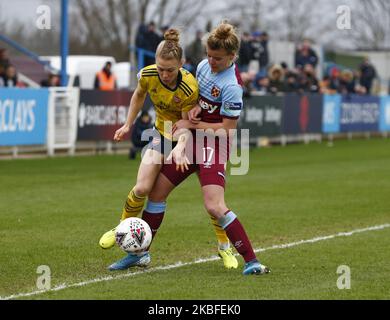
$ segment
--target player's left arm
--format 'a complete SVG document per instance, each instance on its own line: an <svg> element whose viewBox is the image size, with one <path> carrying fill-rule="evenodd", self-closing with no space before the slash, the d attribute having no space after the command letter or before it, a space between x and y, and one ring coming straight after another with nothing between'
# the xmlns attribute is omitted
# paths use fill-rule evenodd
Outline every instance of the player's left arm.
<svg viewBox="0 0 390 320"><path fill-rule="evenodd" d="M196 86L192 94L188 99L185 104L182 108L181 114L182 120L188 121L189 119L189 111L193 109L197 104L199 95L199 91L197 85ZM174 148L182 149L184 150L186 144L191 135L191 134L188 129L189 128L183 128L183 130L177 130L173 131L173 136L178 139L178 143L176 147Z"/></svg>
<svg viewBox="0 0 390 320"><path fill-rule="evenodd" d="M174 149L175 150L176 149L180 151L180 152L184 152L185 147L187 142L190 138L191 137L191 133L188 128L180 128L182 129L175 130L173 134L173 137L178 139L178 142ZM189 121L188 112L189 111L182 111L182 120Z"/></svg>
<svg viewBox="0 0 390 320"><path fill-rule="evenodd" d="M185 149L187 142L191 137L191 132L187 129L183 128L174 132L174 137L178 137L178 143L168 156L167 161L174 160L176 164L176 170L183 172L189 168L188 166L190 162L185 153ZM182 116L182 120L189 121L188 110L193 109L193 104L191 104L184 108L183 107Z"/></svg>

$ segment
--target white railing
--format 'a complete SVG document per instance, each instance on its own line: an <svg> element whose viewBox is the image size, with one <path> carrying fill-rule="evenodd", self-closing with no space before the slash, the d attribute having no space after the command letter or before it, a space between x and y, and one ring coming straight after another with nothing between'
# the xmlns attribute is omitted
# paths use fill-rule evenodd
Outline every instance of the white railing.
<svg viewBox="0 0 390 320"><path fill-rule="evenodd" d="M80 90L76 88L55 87L49 89L50 91L48 107L48 124L47 147L47 152L49 156L53 156L56 149L67 149L69 154L72 155L75 153L75 149L77 133L77 117L79 101L79 94Z"/></svg>

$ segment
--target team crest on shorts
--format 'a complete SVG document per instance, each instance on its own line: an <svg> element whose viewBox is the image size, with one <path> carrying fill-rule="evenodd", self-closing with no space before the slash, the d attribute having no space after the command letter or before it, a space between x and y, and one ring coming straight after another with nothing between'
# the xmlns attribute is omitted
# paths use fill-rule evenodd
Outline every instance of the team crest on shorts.
<svg viewBox="0 0 390 320"><path fill-rule="evenodd" d="M216 98L219 96L221 91L218 87L214 85L211 90L211 95Z"/></svg>

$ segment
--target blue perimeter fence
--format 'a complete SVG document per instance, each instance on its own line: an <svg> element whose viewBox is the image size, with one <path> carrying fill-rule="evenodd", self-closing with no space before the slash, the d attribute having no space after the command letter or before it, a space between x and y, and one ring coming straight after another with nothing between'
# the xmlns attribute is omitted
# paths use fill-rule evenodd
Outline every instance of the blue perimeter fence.
<svg viewBox="0 0 390 320"><path fill-rule="evenodd" d="M275 137L285 135L316 134L323 134L379 132L390 132L390 96L326 95L313 94L307 95L288 94L283 96L254 96L244 99L244 108L239 120L238 129L249 129L250 139L253 142L260 137ZM0 89L0 146L10 146L44 144L48 141L48 111L51 91L47 89ZM122 91L104 92L92 90L80 90L79 99L75 105L78 117L77 136L77 141L86 139L80 133L86 130L91 133L87 140L111 140L113 130L120 127L126 119L128 104L132 91ZM150 100L145 108L153 112L153 107ZM102 132L107 133L102 137Z"/></svg>

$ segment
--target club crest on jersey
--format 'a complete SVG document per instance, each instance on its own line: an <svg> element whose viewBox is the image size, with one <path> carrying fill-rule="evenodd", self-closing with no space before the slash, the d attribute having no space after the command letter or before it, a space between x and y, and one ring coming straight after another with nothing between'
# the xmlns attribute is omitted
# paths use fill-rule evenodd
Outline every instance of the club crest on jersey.
<svg viewBox="0 0 390 320"><path fill-rule="evenodd" d="M219 97L221 91L218 87L214 85L211 90L211 95L216 98Z"/></svg>
<svg viewBox="0 0 390 320"><path fill-rule="evenodd" d="M173 99L175 103L180 103L181 101L181 99L179 97L175 96L174 95Z"/></svg>

